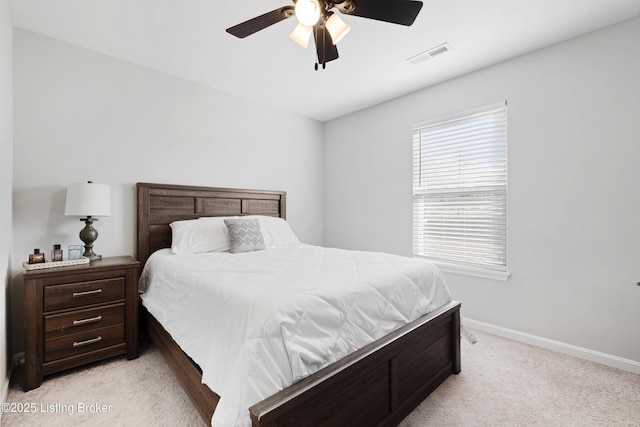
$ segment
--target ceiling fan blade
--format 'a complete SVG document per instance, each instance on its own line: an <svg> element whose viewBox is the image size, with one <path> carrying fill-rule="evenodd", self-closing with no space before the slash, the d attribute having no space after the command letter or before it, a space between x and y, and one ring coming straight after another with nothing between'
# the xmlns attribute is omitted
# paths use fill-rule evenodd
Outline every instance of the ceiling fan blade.
<svg viewBox="0 0 640 427"><path fill-rule="evenodd" d="M294 6L285 6L246 21L226 29L227 32L239 38L244 38L294 15Z"/></svg>
<svg viewBox="0 0 640 427"><path fill-rule="evenodd" d="M333 44L330 33L328 31L325 26L315 25L313 31L317 54L318 64L322 65L333 60L338 59L339 55L338 54L337 47Z"/></svg>
<svg viewBox="0 0 640 427"><path fill-rule="evenodd" d="M357 16L397 24L408 26L412 25L421 9L423 4L421 1L405 0L352 0L355 6L354 10L347 13L350 15Z"/></svg>

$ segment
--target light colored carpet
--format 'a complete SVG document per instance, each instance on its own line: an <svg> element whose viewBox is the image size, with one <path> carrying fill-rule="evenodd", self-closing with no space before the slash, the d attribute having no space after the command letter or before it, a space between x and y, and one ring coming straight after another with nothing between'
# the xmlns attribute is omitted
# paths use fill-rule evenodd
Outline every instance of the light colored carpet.
<svg viewBox="0 0 640 427"><path fill-rule="evenodd" d="M401 427L461 426L640 426L640 375L630 373L483 333L474 331L479 343L472 345L462 339L462 373L451 377L402 422ZM7 403L17 409L20 404L35 406L36 413L4 412L1 420L3 426L199 426L204 424L157 351L152 345L143 344L140 358L129 362L123 357L47 377L39 388L26 393L22 392L20 370L16 371L10 389ZM78 413L78 403L111 406L107 413ZM68 407L73 409L73 415L67 412Z"/></svg>
<svg viewBox="0 0 640 427"><path fill-rule="evenodd" d="M640 375L631 373L481 332L473 331L479 342L472 346L462 339L462 372L446 381L403 421L400 427L447 426L560 426L564 427L640 426Z"/></svg>
<svg viewBox="0 0 640 427"><path fill-rule="evenodd" d="M17 370L12 377L8 396L1 422L2 426L177 426L206 426L159 353L151 344L143 341L140 348L140 358L129 361L123 356L110 359L83 367L45 377L41 386L26 393L22 391L22 370ZM82 404L90 405L95 404L111 406L108 412L78 412ZM6 412L7 403L10 411L13 404L35 405L36 412Z"/></svg>

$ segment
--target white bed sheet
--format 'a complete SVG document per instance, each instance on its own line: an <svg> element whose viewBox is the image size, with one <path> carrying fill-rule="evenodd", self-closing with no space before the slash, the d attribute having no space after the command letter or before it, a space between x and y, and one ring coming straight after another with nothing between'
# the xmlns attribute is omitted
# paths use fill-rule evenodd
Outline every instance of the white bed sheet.
<svg viewBox="0 0 640 427"><path fill-rule="evenodd" d="M146 263L140 282L143 304L180 346L203 369L202 381L221 397L212 420L213 427L250 426L248 407L409 322L452 301L442 274L434 264L423 260L380 253L344 250L297 244L291 246L241 254L215 253L176 255L167 249L154 253Z"/></svg>

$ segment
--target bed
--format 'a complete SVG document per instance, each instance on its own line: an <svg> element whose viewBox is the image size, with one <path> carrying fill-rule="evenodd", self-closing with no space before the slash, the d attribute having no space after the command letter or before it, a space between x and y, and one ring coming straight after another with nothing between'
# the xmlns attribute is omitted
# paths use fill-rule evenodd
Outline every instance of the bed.
<svg viewBox="0 0 640 427"><path fill-rule="evenodd" d="M391 332L254 404L248 408L252 425L257 426L294 425L353 425L372 426L397 424L449 376L460 372L460 303L451 301ZM171 222L207 217L248 216L256 215L286 219L286 192L137 183L137 257L143 265L157 251L171 247ZM205 422L209 422L221 398L202 382L202 370L181 349L154 316L148 314L141 324L146 324L147 333L166 360Z"/></svg>

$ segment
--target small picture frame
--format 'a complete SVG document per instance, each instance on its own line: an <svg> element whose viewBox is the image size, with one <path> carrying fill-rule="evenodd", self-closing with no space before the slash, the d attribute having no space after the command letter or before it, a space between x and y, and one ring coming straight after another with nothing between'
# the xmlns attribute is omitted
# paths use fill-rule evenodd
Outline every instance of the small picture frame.
<svg viewBox="0 0 640 427"><path fill-rule="evenodd" d="M83 246L81 245L69 245L68 248L68 260L72 260L81 259L83 255Z"/></svg>

